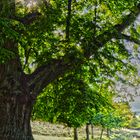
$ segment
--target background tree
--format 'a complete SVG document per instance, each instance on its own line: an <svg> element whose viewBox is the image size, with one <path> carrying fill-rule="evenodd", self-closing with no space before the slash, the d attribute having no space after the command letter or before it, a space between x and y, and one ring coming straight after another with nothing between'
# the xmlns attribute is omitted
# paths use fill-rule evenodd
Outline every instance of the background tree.
<svg viewBox="0 0 140 140"><path fill-rule="evenodd" d="M117 128L128 127L132 121L133 119L133 114L130 110L130 109L127 104L126 104L119 103L112 106L114 107L110 109L106 108L102 108L101 111L100 111L93 115L92 123L96 126L100 126L101 128L100 140L101 139L102 139L103 134L104 130L107 130L107 137L110 137L110 133L113 128ZM117 107L119 106L120 108Z"/></svg>
<svg viewBox="0 0 140 140"><path fill-rule="evenodd" d="M118 2L114 0L108 1L104 0L100 1L93 1L89 0L85 2L84 0L77 1L67 0L62 1L50 0L49 2L45 0L39 0L35 3L26 1L18 2L14 0L1 0L0 3L0 49L0 101L1 99L0 108L0 139L6 140L10 139L17 140L33 140L30 124L30 117L34 103L37 97L43 90L47 86L53 81L67 72L83 64L85 60L93 59L97 60L98 66L102 67L102 70L106 71L106 69L113 71L115 69L113 64L118 65L119 63L121 69L127 66L127 62L121 61L126 58L127 51L123 44L123 39L131 41L139 44L139 40L133 34L129 35L125 34L124 30L131 25L139 15L139 7L140 9L139 1L135 0L122 0ZM113 63L108 65L108 61Z"/></svg>
<svg viewBox="0 0 140 140"><path fill-rule="evenodd" d="M66 124L69 127L74 127L75 133L76 134L76 129L89 122L96 111L98 111L102 106L107 107L111 106L110 105L109 101L106 99L110 99L107 97L108 95L107 93L106 96L99 93L98 92L99 88L96 82L92 83L89 84L89 77L89 70L85 68L85 65L84 68L78 69L78 72L80 72L81 73L76 73L77 71L71 72L69 74L67 73L64 77L59 79L52 84L52 88L47 88L44 92L38 99L34 107L33 114L33 118L36 119L40 119L46 121L54 121ZM75 134L74 140L78 139L76 135ZM51 117L50 115L48 116L47 114L51 114Z"/></svg>

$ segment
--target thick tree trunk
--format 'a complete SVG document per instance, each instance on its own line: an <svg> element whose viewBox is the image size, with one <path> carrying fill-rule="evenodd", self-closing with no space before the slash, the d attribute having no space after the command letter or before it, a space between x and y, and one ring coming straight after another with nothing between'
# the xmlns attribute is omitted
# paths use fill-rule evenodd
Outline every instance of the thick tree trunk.
<svg viewBox="0 0 140 140"><path fill-rule="evenodd" d="M77 128L74 128L74 140L78 140L78 135Z"/></svg>
<svg viewBox="0 0 140 140"><path fill-rule="evenodd" d="M27 76L23 73L18 55L16 57L10 60L9 60L4 64L0 64L0 140L33 140L32 132L31 131L30 120L33 103L33 102L28 85L26 77ZM5 44L5 48L7 49L11 48L12 51L17 54L17 50L16 45L14 42L10 41L6 43Z"/></svg>
<svg viewBox="0 0 140 140"><path fill-rule="evenodd" d="M8 96L4 97L0 97L0 140L33 140L32 131L31 133L30 119L32 106L29 100L28 100L29 98L25 96Z"/></svg>

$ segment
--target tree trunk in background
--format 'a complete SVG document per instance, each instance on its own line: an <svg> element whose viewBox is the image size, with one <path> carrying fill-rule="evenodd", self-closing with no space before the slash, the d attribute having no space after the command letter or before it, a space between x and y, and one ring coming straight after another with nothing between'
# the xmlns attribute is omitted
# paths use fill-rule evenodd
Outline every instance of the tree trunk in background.
<svg viewBox="0 0 140 140"><path fill-rule="evenodd" d="M94 127L92 123L91 126L91 138L94 139Z"/></svg>
<svg viewBox="0 0 140 140"><path fill-rule="evenodd" d="M72 128L68 127L68 136L71 137L71 129Z"/></svg>
<svg viewBox="0 0 140 140"><path fill-rule="evenodd" d="M78 133L77 128L74 128L74 140L78 140Z"/></svg>
<svg viewBox="0 0 140 140"><path fill-rule="evenodd" d="M111 129L107 128L107 136L109 139L110 135L110 130Z"/></svg>
<svg viewBox="0 0 140 140"><path fill-rule="evenodd" d="M102 140L102 139L104 128L102 128L101 131L100 140Z"/></svg>
<svg viewBox="0 0 140 140"><path fill-rule="evenodd" d="M89 126L90 125L86 124L86 140L89 140Z"/></svg>

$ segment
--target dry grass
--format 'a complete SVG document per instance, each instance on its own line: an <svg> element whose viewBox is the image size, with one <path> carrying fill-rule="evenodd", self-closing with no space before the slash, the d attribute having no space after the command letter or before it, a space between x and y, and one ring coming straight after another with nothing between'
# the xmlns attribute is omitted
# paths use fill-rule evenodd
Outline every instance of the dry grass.
<svg viewBox="0 0 140 140"><path fill-rule="evenodd" d="M56 124L52 124L45 122L36 121L31 123L32 127L32 129L35 140L73 140L73 129L65 126L64 125ZM135 138L138 136L140 136L140 131L127 129L121 129L119 130L114 130L110 138L110 140L140 140L140 138ZM78 134L79 140L85 140L86 133L85 132L85 127L83 127L78 129ZM101 130L98 128L94 129L94 135L96 138L96 140L99 140ZM103 134L104 140L108 140L106 136L106 132L104 132L104 136Z"/></svg>
<svg viewBox="0 0 140 140"><path fill-rule="evenodd" d="M34 121L35 122L31 122L33 134L40 135L51 136L64 137L68 137L70 138L71 137L72 139L73 135L73 128L70 128L60 124L51 124L46 122ZM84 127L78 128L78 135L83 138L85 138L86 134L85 125ZM94 133L99 136L100 134L100 130L101 129L97 128L95 130L94 128Z"/></svg>
<svg viewBox="0 0 140 140"><path fill-rule="evenodd" d="M38 135L34 135L35 140L72 140L72 138L63 137L51 136L46 136Z"/></svg>

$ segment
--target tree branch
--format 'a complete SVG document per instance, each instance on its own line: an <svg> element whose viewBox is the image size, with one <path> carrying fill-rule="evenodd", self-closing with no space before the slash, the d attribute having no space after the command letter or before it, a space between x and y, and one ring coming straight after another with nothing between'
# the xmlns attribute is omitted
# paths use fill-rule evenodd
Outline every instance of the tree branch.
<svg viewBox="0 0 140 140"><path fill-rule="evenodd" d="M40 13L36 11L34 12L32 12L28 14L22 18L16 17L15 19L19 21L24 24L28 25L32 23L36 20L37 20L38 17L41 16L41 13ZM50 2L46 0L42 0L44 5L45 5L46 8L49 8L50 6Z"/></svg>
<svg viewBox="0 0 140 140"><path fill-rule="evenodd" d="M55 80L57 78L65 73L65 72L74 67L74 65L81 65L84 60L80 59L75 55L71 56L73 57L72 59L67 56L67 53L63 58L63 59L52 60L51 62L36 69L32 74L28 76L28 85L30 88L30 92L34 94L36 96L51 82ZM140 4L134 8L132 9L135 9L135 12L133 12L123 18L122 23L114 26L110 29L101 34L95 38L88 41L88 48L91 47L90 50L92 55L96 54L97 51L102 47L109 41L117 36L126 28L134 22L140 11ZM70 18L68 18L67 29L67 36L69 39L69 32ZM89 59L91 55L85 55L86 58ZM124 34L122 37L128 38ZM89 54L85 52L87 51L88 53L88 49L83 53L87 54ZM86 43L84 40L82 41ZM69 4L71 5L70 2ZM86 49L85 47L84 49Z"/></svg>
<svg viewBox="0 0 140 140"><path fill-rule="evenodd" d="M124 39L135 43L139 45L140 45L140 40L136 38L129 36L125 34L119 34L121 35L115 38L118 39Z"/></svg>
<svg viewBox="0 0 140 140"><path fill-rule="evenodd" d="M71 8L72 0L68 0L68 10L66 22L66 41L70 42L69 41L69 34L70 26L71 12Z"/></svg>
<svg viewBox="0 0 140 140"><path fill-rule="evenodd" d="M30 13L25 16L22 18L20 18L16 17L16 21L17 20L24 24L28 25L32 23L36 20L37 20L38 17L42 15L38 12L32 12L34 13Z"/></svg>
<svg viewBox="0 0 140 140"><path fill-rule="evenodd" d="M43 2L46 8L50 7L50 2L46 0L43 0Z"/></svg>
<svg viewBox="0 0 140 140"><path fill-rule="evenodd" d="M120 32L121 32L133 23L136 19L140 13L140 2L138 5L133 7L130 14L129 14L122 19L122 23L115 26L115 29Z"/></svg>
<svg viewBox="0 0 140 140"><path fill-rule="evenodd" d="M121 32L122 32L129 26L134 22L140 13L140 4L136 5L138 6L133 7L133 8L132 12L128 15L127 15L123 18L121 23L114 26L110 29L106 31L102 34L96 37L96 44L101 47L113 38L115 38L121 34Z"/></svg>
<svg viewBox="0 0 140 140"><path fill-rule="evenodd" d="M46 86L47 85L58 77L62 75L70 68L71 68L71 63L68 63L64 61L64 59L62 60L53 60L49 63L38 68L28 77L28 85L30 88L30 92L36 96L43 90Z"/></svg>

